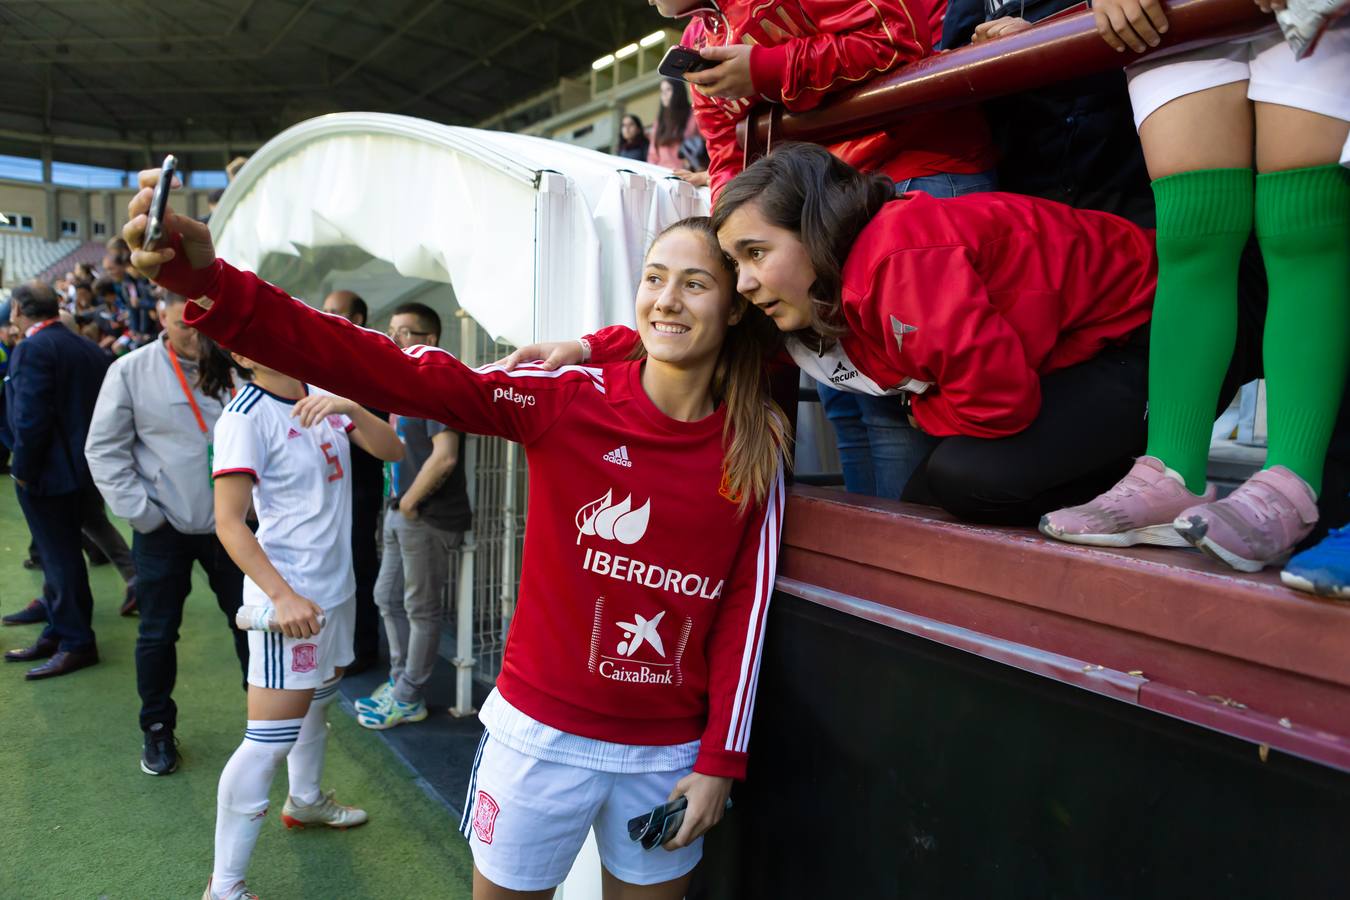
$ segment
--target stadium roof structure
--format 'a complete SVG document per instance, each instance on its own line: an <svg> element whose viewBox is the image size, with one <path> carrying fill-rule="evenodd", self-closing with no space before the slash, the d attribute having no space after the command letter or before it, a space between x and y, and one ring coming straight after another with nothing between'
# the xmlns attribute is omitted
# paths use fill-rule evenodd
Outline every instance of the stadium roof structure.
<svg viewBox="0 0 1350 900"><path fill-rule="evenodd" d="M290 125L325 113L356 110L396 113L448 124L474 124L557 84L560 77L586 71L591 61L667 24L644 0L411 0L371 3L360 0L8 0L0 5L0 55L6 62L5 87L0 94L0 154L35 156L44 144L54 145L58 160L136 170L174 151L185 169L220 169L233 153L250 151Z"/></svg>
<svg viewBox="0 0 1350 900"><path fill-rule="evenodd" d="M408 117L376 113L339 113L319 117L287 129L254 153L227 190L210 221L218 255L317 305L331 289L354 289L369 303L371 322L381 322L395 305L415 299L447 315L463 309L493 338L515 344L575 337L611 323L634 323L633 297L651 237L678 219L708 213L707 193L673 177L667 169L539 137L444 125Z"/></svg>

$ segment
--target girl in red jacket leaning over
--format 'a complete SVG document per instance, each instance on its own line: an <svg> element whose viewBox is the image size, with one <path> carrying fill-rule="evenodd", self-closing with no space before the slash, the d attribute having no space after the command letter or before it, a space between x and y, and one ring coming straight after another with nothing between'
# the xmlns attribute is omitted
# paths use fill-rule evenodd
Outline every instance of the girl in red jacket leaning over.
<svg viewBox="0 0 1350 900"><path fill-rule="evenodd" d="M884 397L905 406L920 429L940 439L905 486L904 499L942 506L964 519L1028 525L1069 498L1086 498L1127 471L1145 436L1147 330L1156 272L1150 234L1122 218L1021 195L989 193L938 201L918 192L895 198L890 178L861 173L814 145L788 143L754 164L724 188L712 213L719 241L738 266L738 290L785 334L788 353L809 376L845 390ZM632 331L616 327L587 338L594 359L613 358L632 344ZM556 364L582 348L575 343L521 348L520 359L542 354Z"/></svg>
<svg viewBox="0 0 1350 900"><path fill-rule="evenodd" d="M832 95L928 56L941 37L945 0L649 0L665 16L690 18L680 42L716 65L685 76L693 87L694 112L708 149L713 198L743 169L744 158L735 129L753 110L774 103L795 114L830 102ZM912 116L900 123L832 145L831 151L862 171L883 173L895 180L897 193L912 190L943 198L996 189L995 157L988 130L978 105ZM901 410L874 397L846 392L824 382L817 385L822 407L835 432L845 483L849 491L895 499L933 441L912 427Z"/></svg>
<svg viewBox="0 0 1350 900"><path fill-rule="evenodd" d="M624 884L661 885L642 896L679 898L701 853L701 835L720 820L733 779L743 777L782 512L785 421L768 400L763 358L773 332L735 293L733 273L706 219L686 219L663 232L649 250L635 304L641 347L624 361L593 367L470 369L437 347L399 348L383 335L313 309L254 276L215 259L206 227L172 214L167 224L180 250L136 251L137 265L153 279L211 305L192 314L192 325L247 357L398 414L441 420L457 430L501 435L524 444L529 459L530 496L519 598L497 687L479 715L487 727L474 767L463 827L475 857L475 898L525 891L551 896L594 826L605 870L606 896L624 894ZM683 824L662 848L645 851L626 833L628 820L681 795L689 801ZM136 195L124 233L133 248L139 247L151 190ZM143 189L159 175L142 172Z"/></svg>

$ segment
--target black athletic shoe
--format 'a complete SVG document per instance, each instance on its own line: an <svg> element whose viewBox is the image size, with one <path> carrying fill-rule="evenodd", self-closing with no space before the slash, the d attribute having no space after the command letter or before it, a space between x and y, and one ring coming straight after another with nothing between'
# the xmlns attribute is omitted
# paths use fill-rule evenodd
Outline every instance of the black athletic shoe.
<svg viewBox="0 0 1350 900"><path fill-rule="evenodd" d="M19 611L0 617L0 623L6 626L15 626L48 622L48 614L40 599L33 599L29 604Z"/></svg>
<svg viewBox="0 0 1350 900"><path fill-rule="evenodd" d="M176 740L171 729L161 723L155 723L145 732L143 752L140 763L142 771L150 775L166 775L177 770L179 759Z"/></svg>

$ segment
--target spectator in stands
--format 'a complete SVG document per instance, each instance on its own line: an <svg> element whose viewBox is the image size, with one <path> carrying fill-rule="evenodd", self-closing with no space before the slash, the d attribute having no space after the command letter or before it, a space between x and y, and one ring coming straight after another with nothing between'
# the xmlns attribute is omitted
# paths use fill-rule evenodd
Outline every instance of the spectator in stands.
<svg viewBox="0 0 1350 900"><path fill-rule="evenodd" d="M110 278L116 286L120 304L125 313L130 340L119 353L143 344L155 331L153 316L154 300L150 283L130 266L129 252L122 238L113 238L108 243L108 252L104 258L105 277Z"/></svg>
<svg viewBox="0 0 1350 900"><path fill-rule="evenodd" d="M945 0L879 0L875 2L804 0L793 7L729 0L713 8L699 0L653 0L663 16L692 16L680 42L718 64L685 77L695 88L694 110L710 156L709 177L714 199L725 184L742 169L743 156L735 129L754 104L767 99L794 113L814 108L835 92L928 55L940 32ZM994 157L986 125L978 108L964 108L910 117L903 123L831 147L840 158L865 171L878 171L895 179L898 192L916 190L943 198L995 188ZM842 391L823 383L818 385L822 406L835 431L847 490L895 499L919 462L932 447L932 441L911 426L896 404Z"/></svg>
<svg viewBox="0 0 1350 900"><path fill-rule="evenodd" d="M179 763L175 740L177 708L171 696L176 680L176 644L195 560L202 567L226 621L245 678L248 658L246 637L234 624L242 599L242 574L215 536L212 487L209 477L212 429L235 390L234 368L227 354L181 321L186 300L172 293L160 308L166 326L159 339L115 361L109 369L98 397L84 450L93 479L115 513L130 522L139 584L140 622L136 648L137 689L141 699L140 726L144 736L141 769L152 776L172 773Z"/></svg>
<svg viewBox="0 0 1350 900"><path fill-rule="evenodd" d="M659 109L655 123L650 129L647 161L674 170L697 168L681 156L682 146L686 140L699 135L699 129L692 112L687 86L663 78L659 87Z"/></svg>
<svg viewBox="0 0 1350 900"><path fill-rule="evenodd" d="M1350 365L1350 170L1350 122L1350 25L1328 29L1312 55L1298 61L1279 31L1137 63L1127 70L1132 105L1157 199L1159 284L1151 346L1147 452L1124 479L1090 503L1048 515L1041 529L1048 535L1073 542L1122 546L1142 542L1174 546L1192 544L1238 570L1255 571L1282 559L1316 524L1325 460ZM1270 287L1263 348L1268 400L1269 447L1264 468L1222 501L1205 482L1215 397L1232 357L1238 321L1238 263L1254 223ZM1102 38L1120 52L1156 46L1168 22L1156 0L1100 0L1094 7Z"/></svg>
<svg viewBox="0 0 1350 900"><path fill-rule="evenodd" d="M99 332L98 346L110 356L115 355L114 347L127 331L125 308L122 304L116 282L112 277L105 276L94 282L93 289Z"/></svg>
<svg viewBox="0 0 1350 900"><path fill-rule="evenodd" d="M785 334L788 352L807 375L852 391L883 397L905 410L936 443L901 492L903 499L942 507L968 521L1029 525L1067 496L1086 497L1124 472L1143 441L1147 334L1155 267L1150 234L1122 218L1019 195L986 193L939 200L917 192L897 198L887 176L861 173L813 144L785 144L740 174L720 194L712 215L723 248L739 266L738 289ZM596 362L623 357L632 347L631 332L618 327L587 338ZM522 348L517 358L545 357L555 366L581 348L575 343Z"/></svg>
<svg viewBox="0 0 1350 900"><path fill-rule="evenodd" d="M620 128L620 139L614 151L615 155L639 161L646 161L648 157L648 151L650 143L640 118L634 114L629 113L622 116Z"/></svg>
<svg viewBox="0 0 1350 900"><path fill-rule="evenodd" d="M355 701L360 725L383 730L405 722L422 721L428 714L422 691L433 671L439 647L453 560L472 521L464 471L459 462L463 435L434 420L396 415L393 422L406 451L402 460L392 464L383 530L383 551L375 593L390 651L390 677L372 696ZM397 307L390 321L388 335L404 350L418 344L433 347L439 345L441 322L434 310L418 302Z"/></svg>
<svg viewBox="0 0 1350 900"><path fill-rule="evenodd" d="M1144 227L1154 227L1154 205L1142 152L1135 135L1123 71L1115 70L1000 98L984 105L999 152L999 185L1002 190L1042 197L1075 206L1116 213ZM1031 28L1034 23L1075 6L1075 0L950 0L943 22L942 47L946 49L987 42Z"/></svg>
<svg viewBox="0 0 1350 900"><path fill-rule="evenodd" d="M73 295L74 300L70 311L77 316L94 314L94 303L93 282L83 279L75 281Z"/></svg>
<svg viewBox="0 0 1350 900"><path fill-rule="evenodd" d="M74 274L77 281L92 283L96 277L93 267L88 262L78 262L75 266Z"/></svg>
<svg viewBox="0 0 1350 900"><path fill-rule="evenodd" d="M355 658L346 669L347 674L359 674L379 664L379 642L380 614L375 602L374 591L380 565L378 550L385 475L384 463L354 443L351 447L352 490L352 556L356 587L356 620L353 646ZM368 306L362 297L350 290L336 290L324 299L323 310L345 318L357 325L366 326L368 319ZM385 411L367 407L367 411L383 421L390 417Z"/></svg>
<svg viewBox="0 0 1350 900"><path fill-rule="evenodd" d="M44 597L47 625L32 647L5 652L6 661L47 661L27 671L29 681L63 675L97 663L98 657L91 619L93 601L81 548L82 493L93 486L82 448L107 361L95 346L59 324L59 301L52 288L37 281L19 286L13 293L13 320L25 334L13 354L4 387L4 419L0 427L0 439L12 449L12 473L19 502L39 550L49 590Z"/></svg>

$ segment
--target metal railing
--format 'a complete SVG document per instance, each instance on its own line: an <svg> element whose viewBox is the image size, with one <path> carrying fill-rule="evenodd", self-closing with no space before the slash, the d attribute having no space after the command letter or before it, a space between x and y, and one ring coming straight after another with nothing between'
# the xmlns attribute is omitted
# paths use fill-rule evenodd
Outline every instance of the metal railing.
<svg viewBox="0 0 1350 900"><path fill-rule="evenodd" d="M899 122L907 116L971 104L1125 66L1140 59L1255 32L1271 25L1274 19L1259 10L1251 0L1178 0L1164 4L1170 26L1159 47L1142 54L1116 52L1098 35L1091 10L1044 21L1027 30L989 42L931 56L840 94L834 101L804 113L785 113L779 105L764 105L737 127L749 162L780 141L796 140L832 143Z"/></svg>

